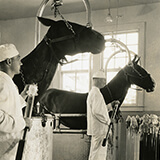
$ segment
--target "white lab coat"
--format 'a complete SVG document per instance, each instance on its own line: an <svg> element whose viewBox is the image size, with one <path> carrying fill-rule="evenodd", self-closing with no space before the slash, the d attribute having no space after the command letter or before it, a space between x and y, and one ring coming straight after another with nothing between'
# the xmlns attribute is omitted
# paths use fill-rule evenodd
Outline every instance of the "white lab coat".
<svg viewBox="0 0 160 160"><path fill-rule="evenodd" d="M26 124L25 123L22 112L22 107L24 107L25 103L24 99L19 95L18 90L16 86L12 80L10 76L9 76L5 73L1 71L0 72L0 160L14 160L15 158L16 153L17 149L17 143L21 136L21 132L24 128Z"/></svg>
<svg viewBox="0 0 160 160"><path fill-rule="evenodd" d="M87 100L87 134L92 136L91 140L91 144L89 160L105 160L106 158L107 148L107 144L106 147L102 147L102 142L106 135L108 128L109 122L110 124L110 119L108 114L108 110L104 100L103 96L100 91L98 87L93 86L91 90L88 95Z"/></svg>

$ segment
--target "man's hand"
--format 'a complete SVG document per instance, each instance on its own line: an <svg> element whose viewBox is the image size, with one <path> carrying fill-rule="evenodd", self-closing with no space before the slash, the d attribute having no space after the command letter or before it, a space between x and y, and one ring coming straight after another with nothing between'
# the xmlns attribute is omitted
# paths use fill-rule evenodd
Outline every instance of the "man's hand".
<svg viewBox="0 0 160 160"><path fill-rule="evenodd" d="M26 99L28 95L27 92L29 88L29 84L27 84L24 89L21 93L21 96L25 99Z"/></svg>
<svg viewBox="0 0 160 160"><path fill-rule="evenodd" d="M32 126L33 121L32 120L31 118L24 118L26 123L26 127L30 128L28 129L30 130Z"/></svg>
<svg viewBox="0 0 160 160"><path fill-rule="evenodd" d="M115 106L115 105L119 105L120 103L120 101L116 100L112 102L111 103L113 109Z"/></svg>

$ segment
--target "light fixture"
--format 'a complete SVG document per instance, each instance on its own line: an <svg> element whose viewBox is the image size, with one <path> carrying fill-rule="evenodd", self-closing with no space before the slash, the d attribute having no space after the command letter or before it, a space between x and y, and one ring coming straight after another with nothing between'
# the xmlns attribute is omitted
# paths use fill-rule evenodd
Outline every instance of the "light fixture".
<svg viewBox="0 0 160 160"><path fill-rule="evenodd" d="M105 19L106 21L106 22L110 23L113 22L113 19L110 12L110 0L109 0L108 5L108 14Z"/></svg>
<svg viewBox="0 0 160 160"><path fill-rule="evenodd" d="M110 13L110 8L108 8L108 15L106 17L106 22L110 23L113 22L113 19Z"/></svg>

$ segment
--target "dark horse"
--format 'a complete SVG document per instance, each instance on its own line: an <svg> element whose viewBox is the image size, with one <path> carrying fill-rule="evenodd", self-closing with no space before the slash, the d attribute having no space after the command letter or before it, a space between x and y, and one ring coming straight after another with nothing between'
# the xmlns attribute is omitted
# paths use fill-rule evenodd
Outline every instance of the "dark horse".
<svg viewBox="0 0 160 160"><path fill-rule="evenodd" d="M120 102L119 108L122 103L126 95L129 88L130 88L131 84L134 84L144 89L148 92L152 92L154 90L155 84L151 77L144 68L143 68L137 64L139 60L139 57L138 60L136 55L135 57L131 63L127 65L117 73L117 74L107 85L100 89L101 93L102 93L106 103L107 104L115 100L119 100ZM85 94L71 92L62 90L54 89L48 89L43 95L40 100L40 102L51 114L54 113L86 113L86 101L88 93L83 93ZM68 118L61 118L61 121L64 125L73 129L86 129L86 117L76 118L70 118L66 117Z"/></svg>
<svg viewBox="0 0 160 160"><path fill-rule="evenodd" d="M97 54L104 50L105 44L104 38L102 34L85 26L71 22L60 20L61 21L56 21L49 19L38 17L39 21L44 25L50 27L48 31L42 40L32 52L22 59L21 74L15 76L13 80L18 87L20 92L23 90L25 84L31 84L35 83L38 84L38 95L36 98L36 103L49 86L55 73L58 63L62 64L65 60L67 62L64 55L73 55L78 53L89 52L94 53L92 54Z"/></svg>

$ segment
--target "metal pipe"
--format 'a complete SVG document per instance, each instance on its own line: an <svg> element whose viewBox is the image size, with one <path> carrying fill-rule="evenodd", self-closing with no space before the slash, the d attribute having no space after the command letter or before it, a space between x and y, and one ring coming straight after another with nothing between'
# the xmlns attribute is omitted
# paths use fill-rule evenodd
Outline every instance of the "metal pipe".
<svg viewBox="0 0 160 160"><path fill-rule="evenodd" d="M126 50L122 49L123 50L119 50L113 53L107 60L105 66L105 73L107 73L107 67L109 62L111 58L117 54L122 52L126 52ZM131 54L138 55L136 53L130 50L129 49L130 53ZM129 61L130 63L130 60Z"/></svg>
<svg viewBox="0 0 160 160"><path fill-rule="evenodd" d="M119 44L126 49L126 53L128 54L128 60L130 64L131 60L131 54L127 46L122 42L116 39L112 38L111 39L107 39L105 40L106 42L117 43Z"/></svg>
<svg viewBox="0 0 160 160"><path fill-rule="evenodd" d="M55 129L54 128L53 133L58 134L64 134L62 133L67 134L72 134L70 133L75 134L86 134L87 131L82 129L79 130L75 129L76 130L72 129L63 129L61 128L57 130Z"/></svg>
<svg viewBox="0 0 160 160"><path fill-rule="evenodd" d="M87 115L85 114L65 114L61 113L63 114L54 114L55 116L60 117L85 117Z"/></svg>
<svg viewBox="0 0 160 160"><path fill-rule="evenodd" d="M86 10L87 24L88 27L92 27L93 26L91 20L91 9L90 5L89 0L83 0Z"/></svg>
<svg viewBox="0 0 160 160"><path fill-rule="evenodd" d="M40 23L37 18L38 17L40 17L41 17L46 6L49 0L43 0L41 3L36 15L37 17L36 17L35 28L35 48L40 41Z"/></svg>

